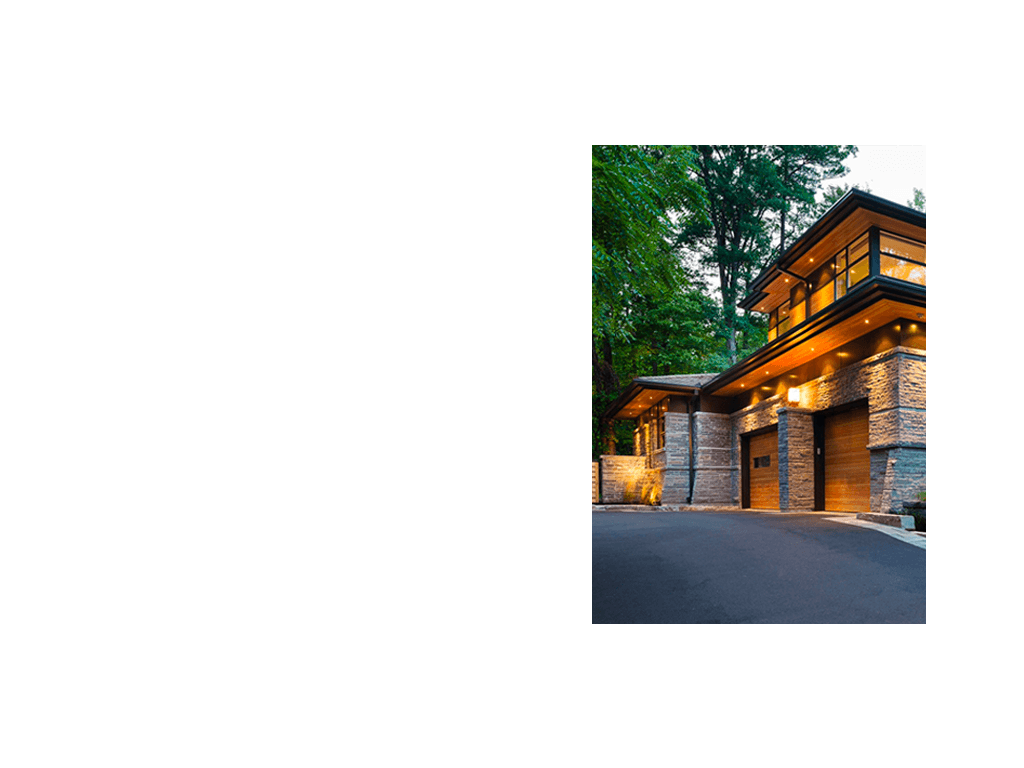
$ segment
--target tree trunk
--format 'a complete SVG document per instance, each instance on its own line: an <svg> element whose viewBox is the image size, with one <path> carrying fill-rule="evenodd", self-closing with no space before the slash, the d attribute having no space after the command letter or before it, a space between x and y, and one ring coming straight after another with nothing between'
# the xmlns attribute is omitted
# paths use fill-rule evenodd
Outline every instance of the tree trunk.
<svg viewBox="0 0 1024 768"><path fill-rule="evenodd" d="M785 211L785 204L781 211L780 218L780 257L785 251L785 221L786 209Z"/></svg>

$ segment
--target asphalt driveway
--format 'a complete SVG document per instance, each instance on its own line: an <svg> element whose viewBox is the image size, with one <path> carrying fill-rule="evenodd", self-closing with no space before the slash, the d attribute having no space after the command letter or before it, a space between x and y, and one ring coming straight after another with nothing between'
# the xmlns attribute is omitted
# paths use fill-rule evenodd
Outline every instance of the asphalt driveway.
<svg viewBox="0 0 1024 768"><path fill-rule="evenodd" d="M828 521L823 515L688 511L673 513L593 513L592 566L592 623L925 623L925 550L873 530Z"/></svg>

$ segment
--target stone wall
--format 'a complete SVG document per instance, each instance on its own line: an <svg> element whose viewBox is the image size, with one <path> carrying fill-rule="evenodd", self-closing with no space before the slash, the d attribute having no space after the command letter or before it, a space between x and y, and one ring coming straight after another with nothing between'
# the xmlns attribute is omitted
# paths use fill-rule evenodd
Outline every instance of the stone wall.
<svg viewBox="0 0 1024 768"><path fill-rule="evenodd" d="M867 399L869 416L869 449L871 453L871 508L873 512L887 512L907 501L916 500L916 493L925 489L926 402L925 395L926 354L922 350L896 347L801 385L799 407L790 407L781 394L731 414L731 502L739 505L741 493L741 435L775 424L779 425L780 508L786 510L812 509L813 502L813 413Z"/></svg>
<svg viewBox="0 0 1024 768"><path fill-rule="evenodd" d="M779 473L780 509L792 511L813 509L814 501L813 413L867 399L869 414L869 449L871 453L871 511L888 512L916 499L916 493L925 489L926 354L921 350L898 346L799 386L801 403L791 406L781 394L729 414L699 412L693 415L695 464L692 504L705 505L739 505L741 501L741 441L744 434L777 424L779 431ZM644 456L601 456L601 503L645 503L653 490L662 504L686 504L690 488L689 445L689 420L686 413L665 413L665 447Z"/></svg>
<svg viewBox="0 0 1024 768"><path fill-rule="evenodd" d="M662 461L659 480L661 488L661 503L666 504L686 503L689 492L689 417L686 413L668 412L665 415L665 450L661 453Z"/></svg>
<svg viewBox="0 0 1024 768"><path fill-rule="evenodd" d="M645 488L656 482L658 471L647 469L647 456L601 455L601 504L643 503L642 495Z"/></svg>
<svg viewBox="0 0 1024 768"><path fill-rule="evenodd" d="M729 414L698 412L694 416L695 471L694 487L692 503L701 505L728 504L732 503L732 470L730 441L731 427Z"/></svg>
<svg viewBox="0 0 1024 768"><path fill-rule="evenodd" d="M812 412L806 409L788 407L778 409L779 501L781 509L811 511L814 506L814 433Z"/></svg>
<svg viewBox="0 0 1024 768"><path fill-rule="evenodd" d="M926 479L926 452L925 448L894 447L871 451L871 508L873 512L904 514L902 504L906 502L918 501L917 492L925 491Z"/></svg>

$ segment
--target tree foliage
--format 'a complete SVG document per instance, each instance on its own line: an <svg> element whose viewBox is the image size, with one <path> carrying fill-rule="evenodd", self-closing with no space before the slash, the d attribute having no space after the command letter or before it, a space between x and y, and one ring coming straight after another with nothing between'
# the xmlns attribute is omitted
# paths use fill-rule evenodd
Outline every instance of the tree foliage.
<svg viewBox="0 0 1024 768"><path fill-rule="evenodd" d="M614 451L613 427L597 417L619 393L621 383L641 373L685 369L703 356L699 348L709 334L709 303L701 290L693 287L691 278L673 246L680 227L703 220L706 203L703 188L692 177L693 151L687 146L648 145L634 146L596 145L592 147L592 332L594 452Z"/></svg>
<svg viewBox="0 0 1024 768"><path fill-rule="evenodd" d="M767 342L764 316L738 312L736 306L755 276L816 217L816 196L824 180L846 173L842 162L857 150L852 145L745 146L596 145L592 147L592 285L593 455L615 452L615 440L631 445L632 424L603 422L599 416L621 392L621 386L636 376L720 372Z"/></svg>
<svg viewBox="0 0 1024 768"><path fill-rule="evenodd" d="M686 146L618 146L594 145L592 149L592 321L594 334L625 341L632 337L633 325L631 309L638 299L669 295L681 286L682 274L678 258L670 251L672 236L679 225L678 218L701 220L704 204L703 189L688 175L693 159L692 151Z"/></svg>
<svg viewBox="0 0 1024 768"><path fill-rule="evenodd" d="M846 173L843 161L856 151L856 147L835 145L698 145L696 149L696 173L708 196L708 222L691 222L682 229L677 242L695 252L700 265L716 274L721 295L723 328L729 364L735 363L741 355L756 348L746 344L739 346L745 325L752 326L757 323L745 322L735 307L755 276L780 254L786 243L786 217L794 207L811 206L823 179ZM748 341L762 341L755 335L746 337ZM778 247L772 247L777 232Z"/></svg>
<svg viewBox="0 0 1024 768"><path fill-rule="evenodd" d="M915 187L913 190L913 198L905 204L910 207L925 213L926 203L926 199L924 191Z"/></svg>

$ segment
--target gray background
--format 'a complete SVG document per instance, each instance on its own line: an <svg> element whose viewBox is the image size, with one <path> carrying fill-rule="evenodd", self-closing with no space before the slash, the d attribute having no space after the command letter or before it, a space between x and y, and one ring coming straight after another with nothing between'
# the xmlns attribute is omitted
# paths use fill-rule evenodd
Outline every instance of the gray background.
<svg viewBox="0 0 1024 768"><path fill-rule="evenodd" d="M890 12L878 27L860 13L839 23L888 57L843 55L795 20L770 43L761 21L692 16L587 12L587 17L418 6L386 12L205 5L10 10L3 27L5 106L3 181L3 509L0 548L4 614L4 762L12 765L649 764L658 758L720 764L775 758L832 764L940 756L990 763L1015 709L1003 698L1016 622L1018 514L1007 480L1017 475L1012 416L994 417L991 406L1010 406L1017 370L1016 153L998 59L1003 47L988 39L970 62L907 41L932 38L943 19ZM929 144L932 275L929 454L932 514L927 627L591 627L588 487L588 141L908 141ZM757 56L722 55L723 46L771 51Z"/></svg>

